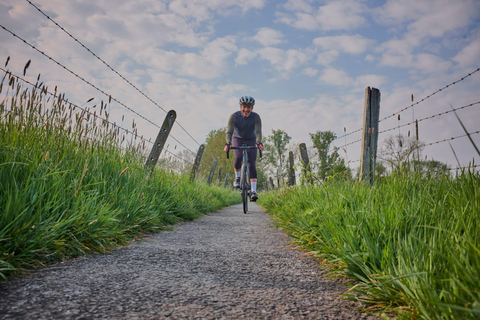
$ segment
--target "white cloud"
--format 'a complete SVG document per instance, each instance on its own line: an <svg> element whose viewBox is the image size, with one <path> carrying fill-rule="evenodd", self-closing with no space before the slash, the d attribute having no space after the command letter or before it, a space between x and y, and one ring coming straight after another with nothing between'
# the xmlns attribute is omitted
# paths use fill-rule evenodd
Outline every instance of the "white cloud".
<svg viewBox="0 0 480 320"><path fill-rule="evenodd" d="M354 0L337 0L330 1L323 5L312 11L311 7L306 3L302 1L296 5L290 1L284 7L288 12L276 12L278 21L299 29L314 30L351 30L366 24L366 20L363 16L367 9L365 5Z"/></svg>
<svg viewBox="0 0 480 320"><path fill-rule="evenodd" d="M315 69L308 67L309 68L305 68L302 73L310 77L313 77L317 75L319 70Z"/></svg>
<svg viewBox="0 0 480 320"><path fill-rule="evenodd" d="M260 28L257 33L252 39L258 42L262 45L266 47L270 46L274 46L284 42L283 37L284 39L283 33L279 31L274 29L268 28Z"/></svg>
<svg viewBox="0 0 480 320"><path fill-rule="evenodd" d="M278 48L270 47L258 49L258 54L260 58L266 60L278 71L282 73L287 73L298 67L304 63L309 59L309 56L302 51L290 49L285 51ZM281 75L284 76L285 74Z"/></svg>
<svg viewBox="0 0 480 320"><path fill-rule="evenodd" d="M363 90L365 88L369 86L370 87L381 88L383 84L387 82L387 77L385 76L376 75L372 74L366 74L368 75L363 75L356 78L355 83L355 87L359 87L358 88Z"/></svg>
<svg viewBox="0 0 480 320"><path fill-rule="evenodd" d="M375 42L360 35L341 35L339 36L334 36L318 37L313 40L314 45L324 50L336 50L347 53L352 54L360 54L366 51Z"/></svg>
<svg viewBox="0 0 480 320"><path fill-rule="evenodd" d="M463 67L467 67L471 66L478 67L478 62L480 55L480 36L472 41L458 52L452 60L456 62Z"/></svg>
<svg viewBox="0 0 480 320"><path fill-rule="evenodd" d="M320 77L320 80L325 83L332 85L339 86L349 86L353 84L354 80L349 76L347 72L333 68L326 68L322 73Z"/></svg>
<svg viewBox="0 0 480 320"><path fill-rule="evenodd" d="M253 51L243 48L241 48L238 52L237 56L235 60L235 64L238 65L242 65L247 64L250 60L254 59L257 55L257 53Z"/></svg>
<svg viewBox="0 0 480 320"><path fill-rule="evenodd" d="M403 55L397 54L384 54L381 59L380 64L382 65L394 67L411 69L412 72L433 73L439 73L448 71L448 69L452 67L452 63L436 55L425 53L421 53L419 54L407 54Z"/></svg>
<svg viewBox="0 0 480 320"><path fill-rule="evenodd" d="M327 66L328 65L332 62L336 60L339 55L339 52L336 50L328 50L330 51L325 51L318 54L316 62L318 64Z"/></svg>

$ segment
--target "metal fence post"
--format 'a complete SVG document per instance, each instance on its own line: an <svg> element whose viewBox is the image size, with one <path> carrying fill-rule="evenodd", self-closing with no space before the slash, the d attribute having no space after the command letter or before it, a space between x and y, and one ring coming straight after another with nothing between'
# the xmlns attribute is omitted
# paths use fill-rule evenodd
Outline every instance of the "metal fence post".
<svg viewBox="0 0 480 320"><path fill-rule="evenodd" d="M290 151L289 154L289 170L288 185L292 186L296 184L295 170L294 167L294 156L292 151Z"/></svg>
<svg viewBox="0 0 480 320"><path fill-rule="evenodd" d="M361 153L360 173L360 177L363 181L367 181L373 186L377 153L379 121L380 97L380 93L379 89L367 87L365 90L365 97L364 116L363 129Z"/></svg>
<svg viewBox="0 0 480 320"><path fill-rule="evenodd" d="M167 114L150 153L145 164L145 169L149 169L155 166L162 151L165 143L172 128L176 118L176 113L174 110L170 110Z"/></svg>
<svg viewBox="0 0 480 320"><path fill-rule="evenodd" d="M301 143L299 146L301 158L302 158L303 170L305 181L308 182L313 183L313 180L310 168L309 162L309 158L307 150L306 145L305 143Z"/></svg>
<svg viewBox="0 0 480 320"><path fill-rule="evenodd" d="M195 178L196 171L197 171L200 164L201 160L204 150L204 146L202 143L199 147L191 173L191 180L194 180Z"/></svg>
<svg viewBox="0 0 480 320"><path fill-rule="evenodd" d="M219 159L215 158L214 159L211 169L208 180L208 184L210 185L213 179L215 168L216 170L216 167L218 160Z"/></svg>

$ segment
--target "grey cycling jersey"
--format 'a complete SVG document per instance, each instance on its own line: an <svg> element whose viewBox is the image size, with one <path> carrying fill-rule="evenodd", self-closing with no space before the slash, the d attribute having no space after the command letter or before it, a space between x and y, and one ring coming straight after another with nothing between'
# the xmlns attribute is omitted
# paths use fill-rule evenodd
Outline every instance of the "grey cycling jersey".
<svg viewBox="0 0 480 320"><path fill-rule="evenodd" d="M253 139L255 138L257 142L261 142L262 138L261 127L261 121L260 116L256 113L252 111L248 117L244 117L241 111L237 111L231 115L229 119L228 124L226 135L226 142L231 144L232 140L232 136L237 138L244 139Z"/></svg>

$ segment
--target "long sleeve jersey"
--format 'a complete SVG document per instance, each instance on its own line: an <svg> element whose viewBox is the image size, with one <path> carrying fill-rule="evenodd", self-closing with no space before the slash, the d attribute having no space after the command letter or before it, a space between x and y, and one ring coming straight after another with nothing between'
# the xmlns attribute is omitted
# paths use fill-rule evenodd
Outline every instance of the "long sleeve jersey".
<svg viewBox="0 0 480 320"><path fill-rule="evenodd" d="M244 117L240 110L231 115L229 119L228 124L226 135L226 142L231 144L232 140L232 136L237 138L244 139L251 139L255 138L257 142L262 142L261 121L260 116L256 113L252 111L248 117Z"/></svg>

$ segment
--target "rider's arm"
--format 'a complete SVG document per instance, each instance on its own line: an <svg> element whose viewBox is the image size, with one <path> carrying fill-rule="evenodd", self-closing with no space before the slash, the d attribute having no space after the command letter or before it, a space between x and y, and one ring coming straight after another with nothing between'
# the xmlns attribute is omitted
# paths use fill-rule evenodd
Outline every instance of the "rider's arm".
<svg viewBox="0 0 480 320"><path fill-rule="evenodd" d="M234 131L235 125L235 118L234 114L232 114L229 119L226 134L226 142L227 144L231 144L232 140L232 136Z"/></svg>
<svg viewBox="0 0 480 320"><path fill-rule="evenodd" d="M262 142L262 126L260 117L257 113L257 116L255 120L255 126L256 142Z"/></svg>

